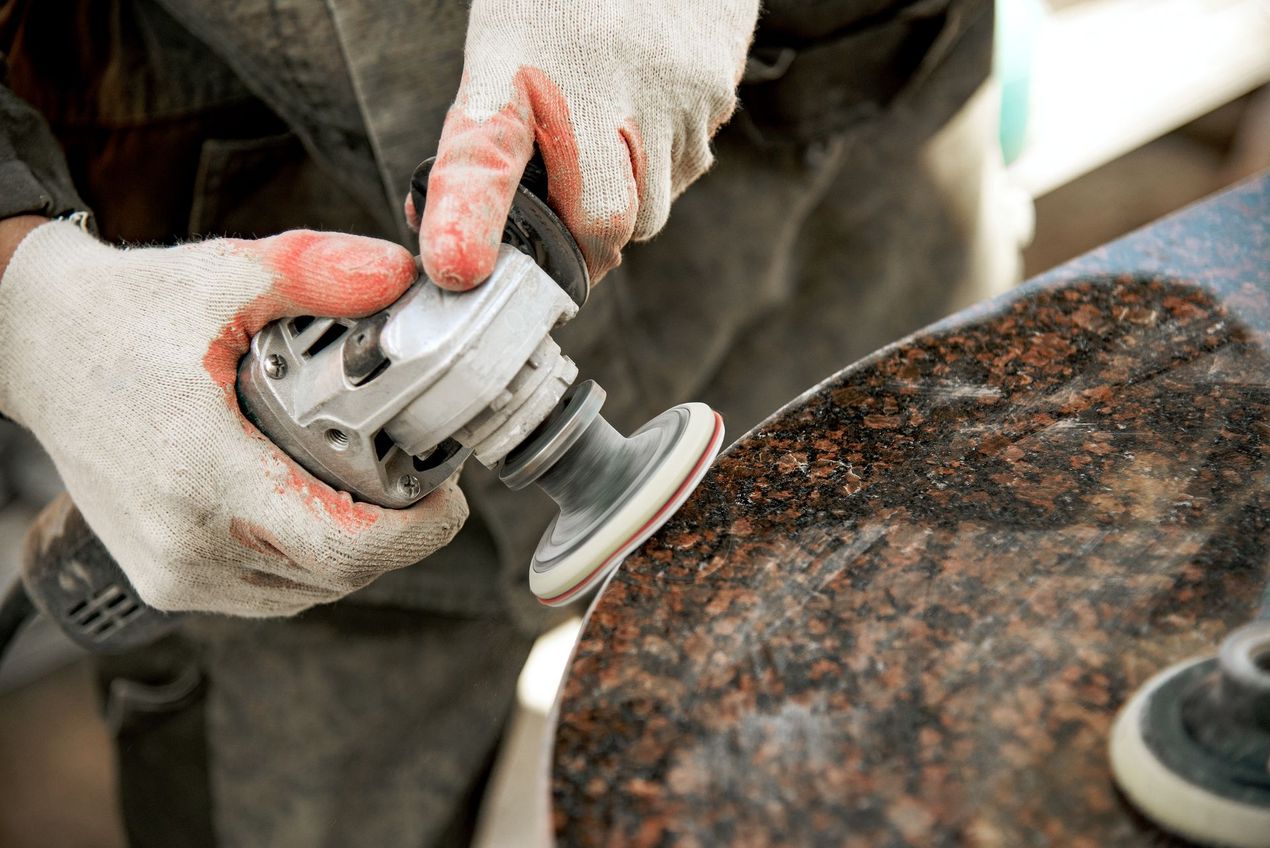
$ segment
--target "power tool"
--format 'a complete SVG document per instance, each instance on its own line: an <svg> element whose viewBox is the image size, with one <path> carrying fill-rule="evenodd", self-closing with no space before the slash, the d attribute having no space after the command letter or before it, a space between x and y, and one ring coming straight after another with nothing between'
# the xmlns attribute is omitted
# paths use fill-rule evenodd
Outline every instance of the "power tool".
<svg viewBox="0 0 1270 848"><path fill-rule="evenodd" d="M474 457L514 491L535 484L554 499L560 511L546 529L528 567L530 588L545 605L563 605L595 587L678 509L704 475L722 445L723 419L704 403L686 403L669 409L626 438L600 415L606 392L592 380L574 385L579 371L549 333L575 316L587 298L590 282L583 258L569 231L546 203L546 172L537 158L525 170L506 223L495 270L483 285L462 294L443 290L423 277L389 308L364 319L290 318L272 323L255 336L238 372L238 401L246 417L313 476L355 498L385 507L404 508L422 499ZM23 592L14 593L0 615L0 647L33 606L60 624L76 643L96 651L122 651L151 640L180 619L147 607L67 498L52 504L29 534L23 558ZM425 208L430 159L417 168L410 185L416 210Z"/></svg>

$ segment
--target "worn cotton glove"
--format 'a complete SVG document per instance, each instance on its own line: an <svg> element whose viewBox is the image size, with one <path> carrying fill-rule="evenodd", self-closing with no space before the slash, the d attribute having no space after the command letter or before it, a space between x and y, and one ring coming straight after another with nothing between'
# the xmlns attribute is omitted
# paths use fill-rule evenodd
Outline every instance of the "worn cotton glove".
<svg viewBox="0 0 1270 848"><path fill-rule="evenodd" d="M213 240L178 247L119 250L101 243L70 222L49 222L23 239L0 283L0 409L33 432L52 456L76 504L147 603L160 609L213 611L246 616L285 615L348 594L385 571L413 563L449 541L466 517L466 501L451 482L406 511L389 510L354 502L304 472L242 417L235 396L236 367L253 334L274 318L293 315L354 316L371 313L395 300L416 278L411 255L396 244L346 235L296 231L257 241Z"/></svg>
<svg viewBox="0 0 1270 848"><path fill-rule="evenodd" d="M758 0L473 0L469 19L462 84L447 119L430 179L420 235L421 254L426 271L439 285L460 291L477 285L490 274L515 186L537 143L546 164L550 202L579 243L594 281L618 264L625 243L650 238L664 226L672 199L712 164L709 139L734 110L736 89L757 15ZM413 220L415 212L408 201L406 215Z"/></svg>

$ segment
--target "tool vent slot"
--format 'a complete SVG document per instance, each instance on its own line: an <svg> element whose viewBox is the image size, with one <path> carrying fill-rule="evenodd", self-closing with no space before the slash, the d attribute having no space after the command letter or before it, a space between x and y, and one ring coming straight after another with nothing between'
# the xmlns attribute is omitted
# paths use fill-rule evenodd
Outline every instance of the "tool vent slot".
<svg viewBox="0 0 1270 848"><path fill-rule="evenodd" d="M344 336L348 328L339 323L333 323L305 350L303 355L307 358L311 358L338 341Z"/></svg>
<svg viewBox="0 0 1270 848"><path fill-rule="evenodd" d="M373 439L373 444L377 460L383 461L395 444L391 437L381 428L375 435Z"/></svg>
<svg viewBox="0 0 1270 848"><path fill-rule="evenodd" d="M315 321L314 316L299 316L289 320L288 325L292 336L298 336Z"/></svg>
<svg viewBox="0 0 1270 848"><path fill-rule="evenodd" d="M360 386L368 384L386 371L390 364L390 360L385 356L365 377L355 380L350 380L354 386Z"/></svg>
<svg viewBox="0 0 1270 848"><path fill-rule="evenodd" d="M462 449L462 445L452 439L447 439L439 445L425 457L413 456L412 461L414 469L418 472L425 472L438 467L451 458Z"/></svg>
<svg viewBox="0 0 1270 848"><path fill-rule="evenodd" d="M141 612L141 607L131 595L117 584L111 584L98 592L89 599L75 604L68 612L71 620L80 632L96 641L104 639L123 627Z"/></svg>

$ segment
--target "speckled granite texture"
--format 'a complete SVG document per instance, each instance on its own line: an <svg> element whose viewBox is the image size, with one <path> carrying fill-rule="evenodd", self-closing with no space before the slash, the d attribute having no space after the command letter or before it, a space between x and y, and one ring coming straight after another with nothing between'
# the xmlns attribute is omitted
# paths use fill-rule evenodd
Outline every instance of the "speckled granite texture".
<svg viewBox="0 0 1270 848"><path fill-rule="evenodd" d="M1270 177L1174 216L1030 283L1010 296L967 311L854 365L782 410L727 451L682 512L623 566L591 611L562 695L553 764L553 816L557 839L567 845L1159 845L1171 841L1129 811L1111 783L1104 742L1115 711L1139 683L1170 662L1214 650L1224 632L1253 615L1270 567Z"/></svg>

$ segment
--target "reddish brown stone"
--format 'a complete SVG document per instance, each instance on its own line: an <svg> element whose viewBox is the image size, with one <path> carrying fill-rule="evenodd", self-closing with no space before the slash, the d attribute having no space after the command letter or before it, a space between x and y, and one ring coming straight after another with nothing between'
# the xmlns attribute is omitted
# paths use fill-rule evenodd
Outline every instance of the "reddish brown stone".
<svg viewBox="0 0 1270 848"><path fill-rule="evenodd" d="M1170 662L1214 650L1224 633L1256 613L1270 571L1270 187L1269 177L1115 243L989 304L979 305L842 372L727 450L683 510L619 570L591 610L562 693L553 762L553 822L560 842L571 845L1159 845L1171 842L1129 809L1111 784L1105 741L1114 713L1138 685Z"/></svg>

